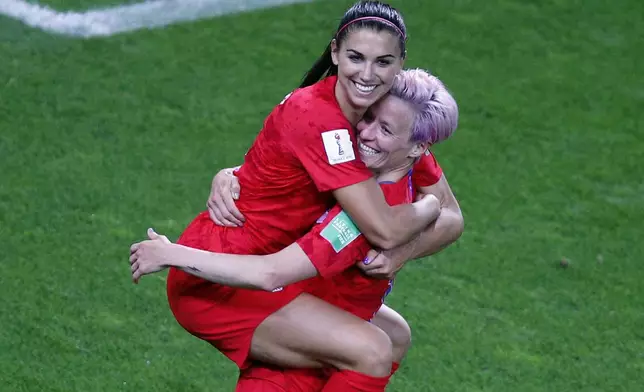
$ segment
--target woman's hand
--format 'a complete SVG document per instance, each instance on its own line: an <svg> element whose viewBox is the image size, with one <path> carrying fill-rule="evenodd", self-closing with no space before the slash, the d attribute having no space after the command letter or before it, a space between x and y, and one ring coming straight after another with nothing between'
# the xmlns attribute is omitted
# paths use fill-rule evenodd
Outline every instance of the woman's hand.
<svg viewBox="0 0 644 392"><path fill-rule="evenodd" d="M167 258L167 251L171 243L166 236L157 234L151 227L147 232L149 239L144 241L133 244L130 249L130 259L132 279L135 285L143 275L151 274L162 270L168 267Z"/></svg>
<svg viewBox="0 0 644 392"><path fill-rule="evenodd" d="M218 172L213 179L211 190L207 203L208 211L211 219L219 226L234 227L239 227L243 225L245 218L237 208L234 201L239 199L240 187L239 181L233 173L233 169L227 168Z"/></svg>

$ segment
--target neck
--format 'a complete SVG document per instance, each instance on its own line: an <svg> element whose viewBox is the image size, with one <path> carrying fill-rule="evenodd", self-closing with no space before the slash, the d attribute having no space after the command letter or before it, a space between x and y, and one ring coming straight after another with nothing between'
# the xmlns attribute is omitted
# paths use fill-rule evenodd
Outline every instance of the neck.
<svg viewBox="0 0 644 392"><path fill-rule="evenodd" d="M413 165L413 161L409 161L397 167L384 169L380 170L372 170L378 182L397 182L406 175Z"/></svg>
<svg viewBox="0 0 644 392"><path fill-rule="evenodd" d="M336 82L335 91L335 96L338 103L344 115L351 124L355 127L360 120L364 115L366 108L358 108L353 106L346 95L339 82Z"/></svg>

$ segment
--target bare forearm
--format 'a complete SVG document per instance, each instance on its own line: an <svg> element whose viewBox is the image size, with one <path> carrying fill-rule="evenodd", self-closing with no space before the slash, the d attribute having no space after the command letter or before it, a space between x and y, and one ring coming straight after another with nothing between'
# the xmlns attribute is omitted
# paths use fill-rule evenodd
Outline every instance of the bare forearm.
<svg viewBox="0 0 644 392"><path fill-rule="evenodd" d="M393 217L390 223L391 235L391 249L395 246L413 246L413 243L421 239L426 230L422 230L430 225L433 226L435 221L440 218L440 209L438 201L432 209L424 208L420 208L415 204L408 204L398 205L392 208Z"/></svg>
<svg viewBox="0 0 644 392"><path fill-rule="evenodd" d="M428 199L411 204L403 204L394 206L389 209L389 217L378 225L379 231L363 232L368 241L380 249L394 251L399 248L411 245L416 237L429 225L436 220L440 213L440 206L438 200L432 201Z"/></svg>
<svg viewBox="0 0 644 392"><path fill-rule="evenodd" d="M388 258L402 261L406 261L428 256L437 253L458 239L463 231L463 222L460 213L452 211L447 209L443 209L440 216L419 234L406 243L390 250L384 250Z"/></svg>
<svg viewBox="0 0 644 392"><path fill-rule="evenodd" d="M333 193L335 198L369 242L380 249L391 249L406 243L415 235L419 233L438 216L440 209L440 202L435 196L423 198L415 203L390 207L374 179L370 179L357 184L337 189Z"/></svg>
<svg viewBox="0 0 644 392"><path fill-rule="evenodd" d="M422 232L406 245L413 248L407 250L410 259L414 259L428 256L439 252L457 240L463 232L463 219L461 214L452 210L447 209L443 209L438 218Z"/></svg>
<svg viewBox="0 0 644 392"><path fill-rule="evenodd" d="M270 291L317 275L317 271L308 257L296 242L276 253L268 255L241 255L214 253L191 248L175 244L167 244L168 248L164 254L163 259L165 265L179 268L186 272L212 282L234 287L249 288Z"/></svg>
<svg viewBox="0 0 644 392"><path fill-rule="evenodd" d="M169 244L165 258L165 265L173 266L193 275L212 282L228 286L235 287L258 289L269 289L268 285L270 278L269 264L260 256L222 254L214 253L174 244Z"/></svg>

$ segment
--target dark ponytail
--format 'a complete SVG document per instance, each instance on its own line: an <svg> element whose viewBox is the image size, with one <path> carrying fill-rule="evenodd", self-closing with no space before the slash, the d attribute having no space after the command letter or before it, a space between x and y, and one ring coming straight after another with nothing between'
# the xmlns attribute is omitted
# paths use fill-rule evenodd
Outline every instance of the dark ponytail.
<svg viewBox="0 0 644 392"><path fill-rule="evenodd" d="M389 5L378 1L367 1L363 0L355 4L349 8L340 22L333 39L335 39L338 45L345 39L348 33L363 28L370 28L376 31L387 30L399 37L401 50L401 57L405 58L405 45L407 36L405 24L401 14L395 9ZM328 76L337 75L337 66L333 64L331 53L331 45L330 42L324 52L305 75L299 87L306 87L314 84L320 80Z"/></svg>
<svg viewBox="0 0 644 392"><path fill-rule="evenodd" d="M310 70L306 73L300 85L301 88L309 86L314 84L325 77L337 74L337 66L333 63L331 53L331 44L329 44L324 52L320 57L314 64Z"/></svg>

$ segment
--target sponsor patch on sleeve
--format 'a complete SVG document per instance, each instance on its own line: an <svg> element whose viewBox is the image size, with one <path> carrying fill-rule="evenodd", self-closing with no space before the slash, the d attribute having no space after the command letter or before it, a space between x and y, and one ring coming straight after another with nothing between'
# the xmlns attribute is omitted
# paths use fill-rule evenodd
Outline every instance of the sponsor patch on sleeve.
<svg viewBox="0 0 644 392"><path fill-rule="evenodd" d="M332 219L321 232L321 236L327 240L332 246L335 252L338 253L358 237L362 234L349 216L343 211L342 211Z"/></svg>
<svg viewBox="0 0 644 392"><path fill-rule="evenodd" d="M352 143L348 129L338 129L337 130L333 130L322 133L323 144L330 164L333 165L355 160L355 156Z"/></svg>

